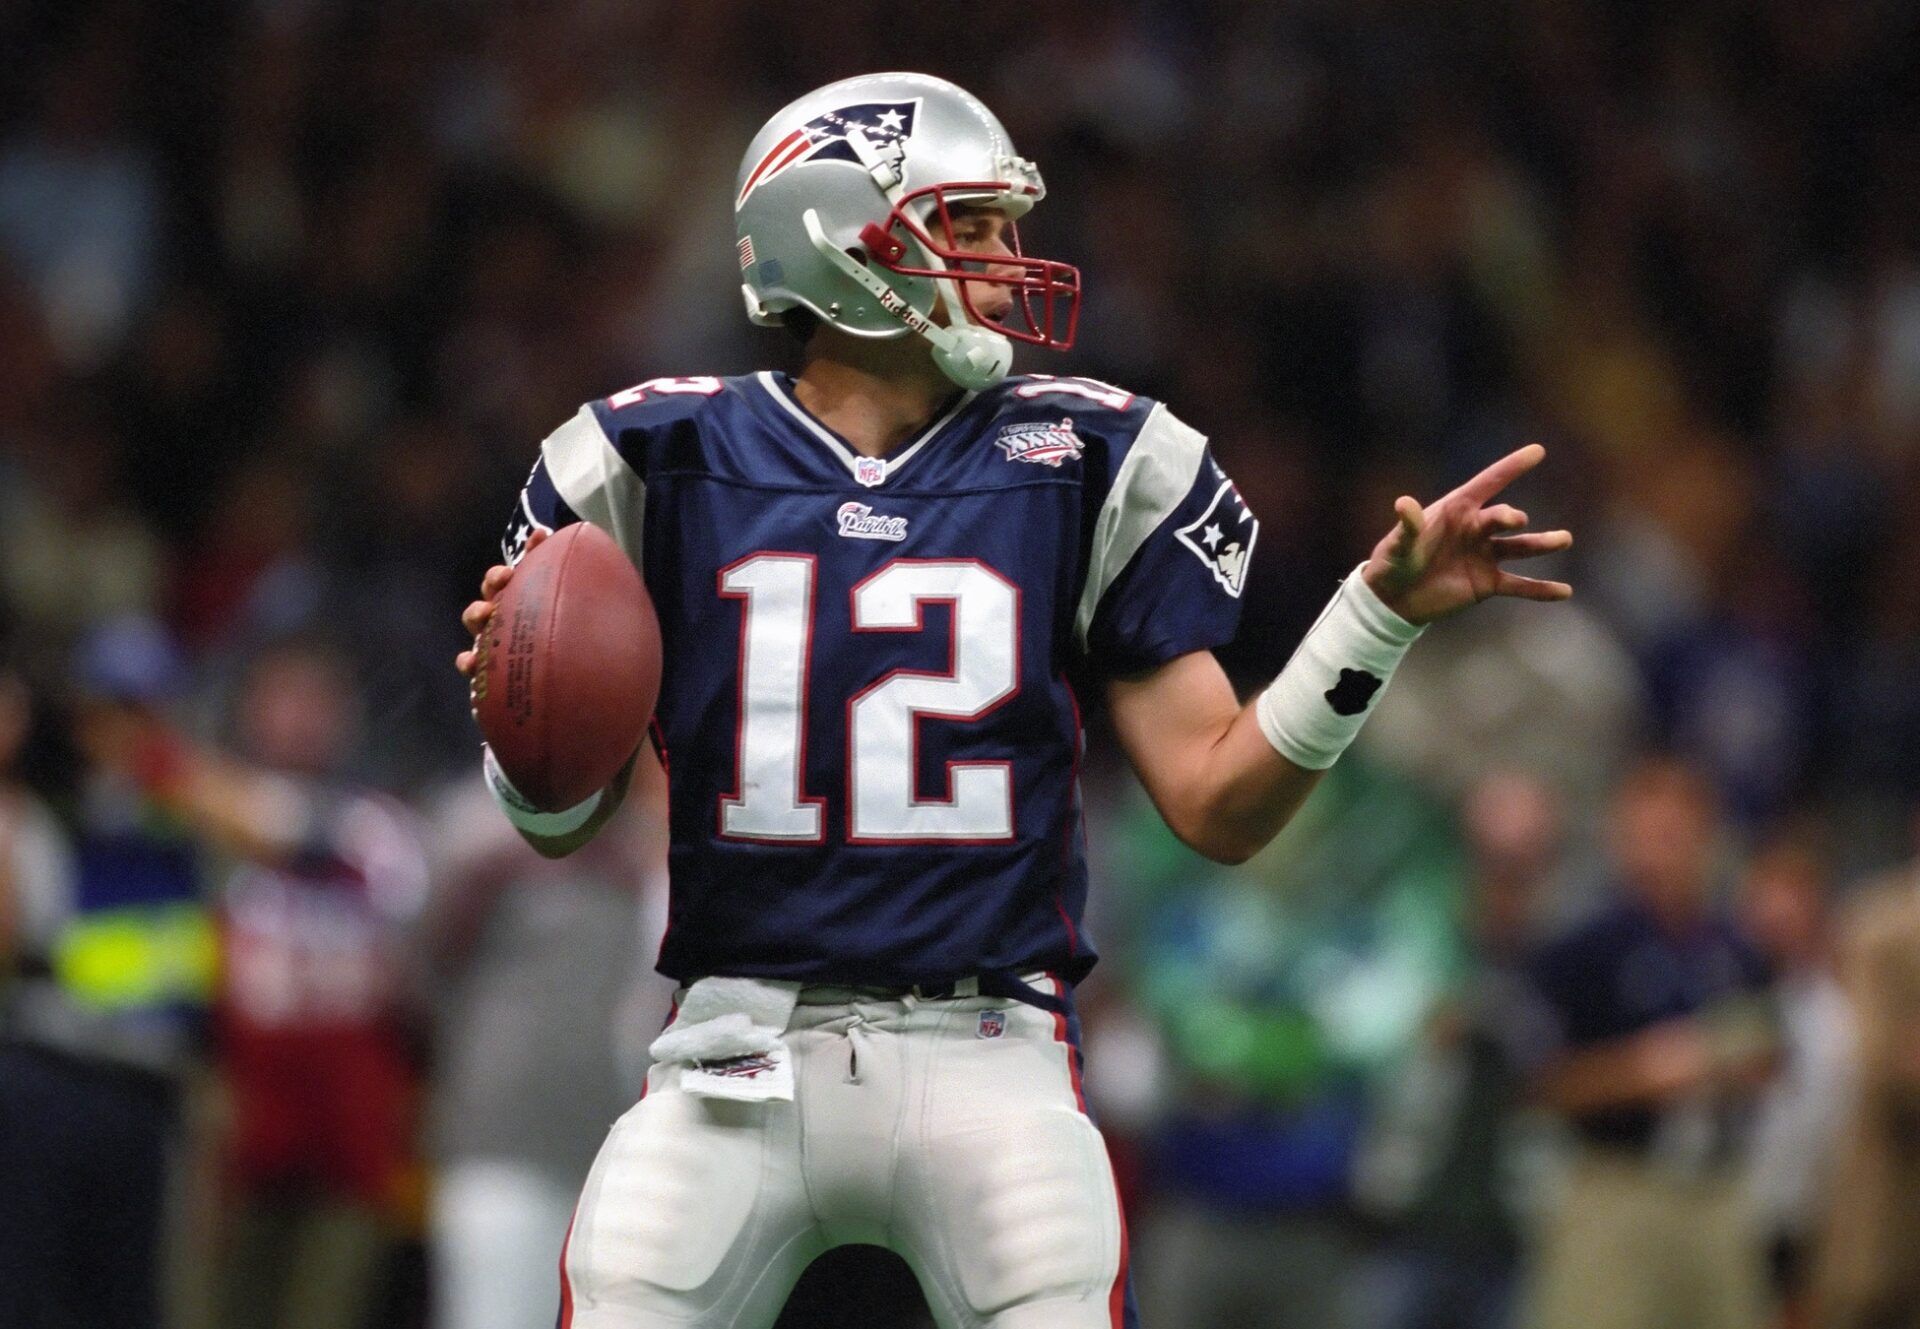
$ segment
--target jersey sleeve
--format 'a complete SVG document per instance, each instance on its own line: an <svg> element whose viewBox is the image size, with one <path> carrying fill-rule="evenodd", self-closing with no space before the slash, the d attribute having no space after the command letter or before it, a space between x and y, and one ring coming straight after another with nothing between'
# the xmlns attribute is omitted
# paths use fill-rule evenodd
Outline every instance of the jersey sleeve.
<svg viewBox="0 0 1920 1329"><path fill-rule="evenodd" d="M539 456L517 501L501 545L507 563L516 564L535 530L554 531L578 521L588 521L608 531L638 567L641 563L641 536L646 486L639 473L611 440L594 406L587 404L543 441Z"/></svg>
<svg viewBox="0 0 1920 1329"><path fill-rule="evenodd" d="M1076 615L1076 636L1092 669L1107 676L1141 672L1190 652L1220 646L1231 640L1238 629L1241 595L1260 526L1235 487L1212 458L1205 437L1156 404L1120 464L1095 520L1086 579Z"/></svg>

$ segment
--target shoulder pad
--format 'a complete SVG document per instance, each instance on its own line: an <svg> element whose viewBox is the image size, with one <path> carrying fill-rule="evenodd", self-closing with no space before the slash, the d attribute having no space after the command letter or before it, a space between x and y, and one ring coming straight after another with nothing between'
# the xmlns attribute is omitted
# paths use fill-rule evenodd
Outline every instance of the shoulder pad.
<svg viewBox="0 0 1920 1329"><path fill-rule="evenodd" d="M1103 492L1143 431L1159 403L1100 380L1035 374L1010 378L993 390L997 396L995 421L1007 445L1030 435L1036 446L1045 446L1048 435L1064 427L1084 454L1084 482L1092 489Z"/></svg>
<svg viewBox="0 0 1920 1329"><path fill-rule="evenodd" d="M1084 377L1060 377L1043 374L1013 376L993 390L1000 397L999 412L1009 420L1071 419L1076 428L1115 438L1128 438L1137 433L1156 404L1153 400L1108 383Z"/></svg>
<svg viewBox="0 0 1920 1329"><path fill-rule="evenodd" d="M699 375L650 379L591 403L590 407L609 437L618 441L620 431L657 427L697 415L711 400L727 389L729 381L716 376Z"/></svg>

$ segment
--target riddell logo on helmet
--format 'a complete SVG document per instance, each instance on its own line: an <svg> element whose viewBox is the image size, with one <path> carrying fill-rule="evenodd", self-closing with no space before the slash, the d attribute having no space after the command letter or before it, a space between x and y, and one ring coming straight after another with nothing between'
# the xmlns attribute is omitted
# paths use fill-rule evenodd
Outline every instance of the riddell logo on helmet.
<svg viewBox="0 0 1920 1329"><path fill-rule="evenodd" d="M911 329L924 335L936 326L918 311L893 289L887 288L879 293L878 298L883 308L897 317Z"/></svg>
<svg viewBox="0 0 1920 1329"><path fill-rule="evenodd" d="M857 132L872 158L898 162L913 131L921 101L917 98L909 101L860 103L825 112L780 138L758 161L744 183L736 203L737 211L755 190L801 162L831 160L868 165L850 140Z"/></svg>

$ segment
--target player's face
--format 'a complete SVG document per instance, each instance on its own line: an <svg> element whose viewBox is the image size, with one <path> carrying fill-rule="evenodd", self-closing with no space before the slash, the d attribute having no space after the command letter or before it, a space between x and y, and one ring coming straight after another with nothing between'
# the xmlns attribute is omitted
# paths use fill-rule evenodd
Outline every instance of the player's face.
<svg viewBox="0 0 1920 1329"><path fill-rule="evenodd" d="M957 249L981 256L981 261L965 263L969 269L1017 279L1022 273L1017 266L993 263L993 259L1012 256L1013 250L1008 244L1010 223L1003 209L989 206L955 205L951 208L953 243ZM979 314L985 319L997 322L1011 312L1014 298L1011 288L976 284L971 297Z"/></svg>

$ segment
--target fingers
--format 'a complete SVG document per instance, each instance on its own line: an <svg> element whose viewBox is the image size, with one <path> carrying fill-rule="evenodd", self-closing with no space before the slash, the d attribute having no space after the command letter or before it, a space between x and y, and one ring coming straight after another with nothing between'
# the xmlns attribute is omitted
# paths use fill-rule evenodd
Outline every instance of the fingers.
<svg viewBox="0 0 1920 1329"><path fill-rule="evenodd" d="M1462 486L1456 492L1469 499L1477 506L1483 504L1518 478L1535 467L1546 456L1544 447L1536 443L1524 446L1489 466Z"/></svg>
<svg viewBox="0 0 1920 1329"><path fill-rule="evenodd" d="M1493 593L1497 595L1537 601L1561 601L1569 599L1574 592L1568 583L1525 577L1502 571Z"/></svg>
<svg viewBox="0 0 1920 1329"><path fill-rule="evenodd" d="M1501 561L1560 552L1573 546L1572 532L1563 530L1496 537L1491 541L1494 557Z"/></svg>
<svg viewBox="0 0 1920 1329"><path fill-rule="evenodd" d="M462 612L461 621L469 635L478 636L481 630L493 615L495 605L489 600L477 600L470 603Z"/></svg>
<svg viewBox="0 0 1920 1329"><path fill-rule="evenodd" d="M1500 504L1483 510L1481 514L1483 532L1510 532L1522 530L1527 524L1529 519L1524 511L1507 504Z"/></svg>
<svg viewBox="0 0 1920 1329"><path fill-rule="evenodd" d="M1424 525L1425 516L1423 507L1414 497L1403 495L1396 499L1394 507L1395 513L1402 527L1411 535L1417 537Z"/></svg>
<svg viewBox="0 0 1920 1329"><path fill-rule="evenodd" d="M1403 495L1396 499L1394 509L1398 525L1394 533L1393 556L1403 558L1410 557L1425 523L1425 512L1417 500L1410 496Z"/></svg>
<svg viewBox="0 0 1920 1329"><path fill-rule="evenodd" d="M513 569L505 565L494 565L484 574L481 586L482 598L489 600L496 598L511 578Z"/></svg>
<svg viewBox="0 0 1920 1329"><path fill-rule="evenodd" d="M455 662L456 668L460 674L470 679L474 676L477 665L477 651L470 649L460 652L456 657Z"/></svg>

